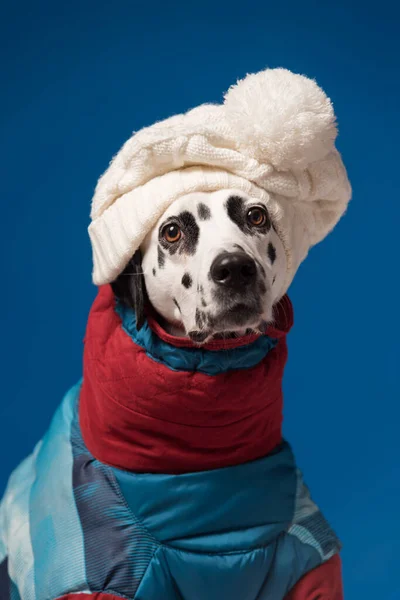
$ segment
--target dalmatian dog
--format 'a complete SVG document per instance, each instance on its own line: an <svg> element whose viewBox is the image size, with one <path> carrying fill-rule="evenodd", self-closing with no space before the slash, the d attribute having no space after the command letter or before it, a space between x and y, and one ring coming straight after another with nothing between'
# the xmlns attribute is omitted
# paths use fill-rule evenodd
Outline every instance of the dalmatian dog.
<svg viewBox="0 0 400 600"><path fill-rule="evenodd" d="M264 333L267 324L273 322L273 309L285 270L285 251L272 223L266 205L249 197L242 192L232 189L208 193L198 192L182 196L172 204L143 242L140 250L113 284L115 295L136 309L138 322L143 322L143 302L137 299L147 297L164 328L174 335L187 337L200 345L216 337L238 337L251 332ZM139 280L143 275L144 285L138 296Z"/></svg>
<svg viewBox="0 0 400 600"><path fill-rule="evenodd" d="M12 473L0 510L0 599L45 600L218 600L222 598L273 600L342 600L340 541L311 497L289 443L282 437L283 377L287 356L286 336L293 324L292 306L286 292L310 248L323 240L344 214L352 192L336 143L336 120L331 101L313 80L283 69L268 69L245 78L229 89L222 104L205 104L134 133L124 144L98 181L92 202L89 232L93 253L92 281L99 288L87 321L81 379L66 393L46 434L30 456Z"/></svg>

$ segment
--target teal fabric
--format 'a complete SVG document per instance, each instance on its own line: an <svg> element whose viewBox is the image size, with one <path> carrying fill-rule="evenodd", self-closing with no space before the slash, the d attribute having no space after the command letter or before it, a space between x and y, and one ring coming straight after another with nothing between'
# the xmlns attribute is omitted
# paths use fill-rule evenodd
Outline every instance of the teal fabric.
<svg viewBox="0 0 400 600"><path fill-rule="evenodd" d="M248 369L258 364L277 343L277 340L264 335L259 337L251 344L227 350L223 352L196 348L178 348L160 339L151 329L147 320L139 332L136 327L136 319L134 311L120 302L116 302L116 310L122 321L123 329L131 338L134 342L145 350L148 356L157 362L164 364L173 370L180 371L200 372L209 375L214 375L237 369Z"/></svg>
<svg viewBox="0 0 400 600"><path fill-rule="evenodd" d="M135 600L196 600L256 600L274 561L275 544L264 548L257 549L249 553L222 555L192 554L184 555L166 548L161 549L154 558L138 590ZM274 600L282 600L283 595L270 597ZM164 573L169 576L164 578Z"/></svg>
<svg viewBox="0 0 400 600"><path fill-rule="evenodd" d="M228 598L234 600L282 600L301 577L340 551L340 543L312 499L294 459L290 446L284 441L278 450L265 458L237 466L196 473L173 475L136 474L113 468L117 482L131 511L144 527L160 544L136 592L135 600L209 600Z"/></svg>
<svg viewBox="0 0 400 600"><path fill-rule="evenodd" d="M185 553L164 546L157 551L135 595L135 600L209 600L221 600L225 599L236 600L283 600L289 591L303 575L319 565L321 560L317 552L310 546L306 546L293 536L283 534L270 544L247 552L218 555L195 553Z"/></svg>
<svg viewBox="0 0 400 600"><path fill-rule="evenodd" d="M150 533L161 542L180 549L195 552L221 553L247 550L268 544L290 525L295 511L297 480L295 461L289 445L285 442L276 452L265 458L241 465L209 471L177 475L139 474L114 469L115 476L130 508Z"/></svg>
<svg viewBox="0 0 400 600"><path fill-rule="evenodd" d="M80 387L80 382L66 394L63 402L54 417L50 428L45 436L36 460L36 478L30 493L30 531L34 558L35 587L37 598L54 598L73 586L83 589L87 587L84 552L84 538L74 496L72 483L73 471L73 454L71 442L71 425L74 418ZM51 556L51 568L49 568L49 556Z"/></svg>

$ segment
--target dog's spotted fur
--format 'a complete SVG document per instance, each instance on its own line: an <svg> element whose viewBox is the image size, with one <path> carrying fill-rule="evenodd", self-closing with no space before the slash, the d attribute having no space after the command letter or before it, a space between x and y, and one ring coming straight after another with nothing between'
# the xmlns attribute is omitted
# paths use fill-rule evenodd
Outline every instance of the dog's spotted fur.
<svg viewBox="0 0 400 600"><path fill-rule="evenodd" d="M205 221L211 218L211 211L209 207L205 204L201 202L200 202L197 207L198 216L200 220Z"/></svg>
<svg viewBox="0 0 400 600"><path fill-rule="evenodd" d="M275 261L276 257L276 250L273 244L270 242L268 245L268 256L270 260L270 261L272 265Z"/></svg>
<svg viewBox="0 0 400 600"><path fill-rule="evenodd" d="M158 245L157 248L157 259L159 269L161 269L164 267L165 263L165 254L162 249L160 245Z"/></svg>
<svg viewBox="0 0 400 600"><path fill-rule="evenodd" d="M267 207L245 195L234 190L225 190L212 193L194 193L181 197L172 204L145 240L140 250L146 296L156 310L167 329L176 334L190 336L196 343L203 343L215 335L241 335L252 330L262 330L273 318L273 306L278 298L277 293L285 276L286 260L283 247L269 217ZM226 253L238 253L255 261L256 273L252 284L234 289L216 283L211 274L211 266L216 258ZM260 227L254 227L248 218L249 209L260 206L266 218ZM164 234L167 225L177 225L181 233L180 238L172 243L167 240ZM126 269L113 285L121 293L121 285L128 286L129 270ZM141 285L138 276L132 275L131 287ZM127 299L130 293L125 291L123 301Z"/></svg>
<svg viewBox="0 0 400 600"><path fill-rule="evenodd" d="M192 285L193 281L189 273L185 273L182 278L182 285L187 289L189 289Z"/></svg>

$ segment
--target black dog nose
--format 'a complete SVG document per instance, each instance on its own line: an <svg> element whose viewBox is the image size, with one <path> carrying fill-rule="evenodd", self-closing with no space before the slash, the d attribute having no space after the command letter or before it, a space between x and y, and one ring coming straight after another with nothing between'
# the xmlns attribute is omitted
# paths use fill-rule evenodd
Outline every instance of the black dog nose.
<svg viewBox="0 0 400 600"><path fill-rule="evenodd" d="M214 282L232 289L240 289L255 282L257 271L256 264L253 259L243 252L238 252L230 253L226 252L217 256L212 263L210 270L211 277Z"/></svg>

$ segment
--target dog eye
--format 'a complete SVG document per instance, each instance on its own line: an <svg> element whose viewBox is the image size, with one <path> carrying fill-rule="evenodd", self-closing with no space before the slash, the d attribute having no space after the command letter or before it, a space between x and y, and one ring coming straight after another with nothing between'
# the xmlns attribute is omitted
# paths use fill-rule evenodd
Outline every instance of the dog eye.
<svg viewBox="0 0 400 600"><path fill-rule="evenodd" d="M181 237L182 233L180 228L177 224L173 223L170 223L163 228L162 233L163 238L169 243L175 243L179 241Z"/></svg>
<svg viewBox="0 0 400 600"><path fill-rule="evenodd" d="M263 227L267 223L268 217L267 212L265 208L259 206L255 206L250 209L247 214L247 220L249 224L254 227Z"/></svg>

